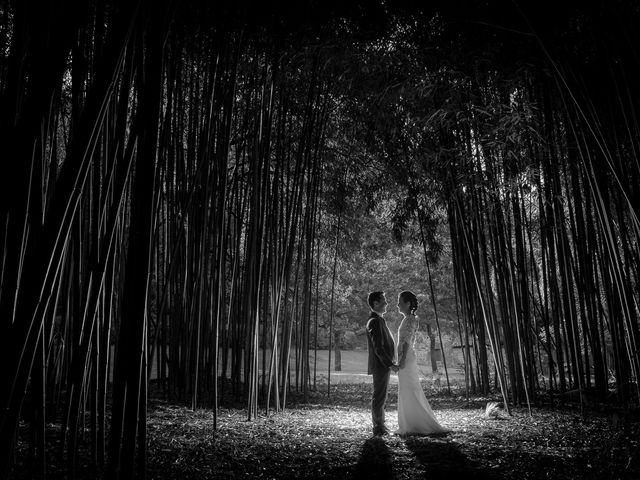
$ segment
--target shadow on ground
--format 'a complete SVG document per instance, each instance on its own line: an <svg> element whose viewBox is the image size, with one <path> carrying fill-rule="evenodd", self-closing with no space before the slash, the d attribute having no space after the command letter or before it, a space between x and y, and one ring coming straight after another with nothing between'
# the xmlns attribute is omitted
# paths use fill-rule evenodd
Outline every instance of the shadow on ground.
<svg viewBox="0 0 640 480"><path fill-rule="evenodd" d="M389 448L384 439L381 437L374 436L365 441L362 448L355 471L355 478L380 479L389 479L394 478L393 457Z"/></svg>
<svg viewBox="0 0 640 480"><path fill-rule="evenodd" d="M450 479L454 478L475 479L492 479L496 478L477 463L472 461L464 454L460 450L458 446L445 436L441 437L411 436L405 439L405 444L407 448L421 465L424 472L424 478L435 479Z"/></svg>
<svg viewBox="0 0 640 480"><path fill-rule="evenodd" d="M492 479L496 478L461 452L457 445L445 436L441 437L412 436L402 439L398 437L371 437L364 442L354 473L354 478L361 479L383 479L387 480L400 477L405 478L408 473L413 478L444 479L462 478L469 479ZM401 443L405 444L411 459L405 459L404 464L393 454Z"/></svg>

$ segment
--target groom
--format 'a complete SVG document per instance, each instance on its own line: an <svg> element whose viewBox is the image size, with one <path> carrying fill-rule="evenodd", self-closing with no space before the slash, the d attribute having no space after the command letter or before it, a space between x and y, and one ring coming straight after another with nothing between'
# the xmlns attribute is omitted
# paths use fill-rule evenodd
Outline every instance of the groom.
<svg viewBox="0 0 640 480"><path fill-rule="evenodd" d="M385 414L384 409L387 396L387 392L391 370L397 373L398 367L394 364L395 350L395 343L383 317L386 312L387 304L384 292L371 292L368 296L368 301L371 311L366 327L368 342L368 374L373 374L373 386L372 411L373 431L374 435L384 435L388 433L385 423Z"/></svg>

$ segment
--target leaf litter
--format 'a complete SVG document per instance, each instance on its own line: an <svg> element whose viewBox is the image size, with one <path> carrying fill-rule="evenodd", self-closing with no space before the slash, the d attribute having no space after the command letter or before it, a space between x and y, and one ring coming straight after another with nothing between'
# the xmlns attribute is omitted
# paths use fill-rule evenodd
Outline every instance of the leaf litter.
<svg viewBox="0 0 640 480"><path fill-rule="evenodd" d="M246 411L238 408L219 408L217 431L213 427L213 412L206 409L194 410L154 400L150 405L148 423L148 478L163 479L235 479L239 478L272 479L316 478L321 479L380 478L390 479L437 478L502 478L507 479L640 478L640 422L638 412L627 413L620 419L618 413L592 411L585 414L573 409L533 407L531 417L526 407L512 408L512 416L492 407L492 415L485 415L487 404L498 399L491 397L473 397L468 401L463 396L442 394L428 397L440 423L453 431L448 435L372 437L369 405L372 384L334 385L328 398L325 391L311 392L307 404L298 395L292 394L292 403L286 410L247 421ZM387 405L387 424L392 430L397 428L397 387L392 384Z"/></svg>

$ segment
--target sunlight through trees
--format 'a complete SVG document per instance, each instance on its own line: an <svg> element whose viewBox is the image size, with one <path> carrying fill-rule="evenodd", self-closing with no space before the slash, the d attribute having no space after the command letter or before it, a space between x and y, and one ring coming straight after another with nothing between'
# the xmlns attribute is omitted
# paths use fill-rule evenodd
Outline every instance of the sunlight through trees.
<svg viewBox="0 0 640 480"><path fill-rule="evenodd" d="M443 353L443 335L452 332L463 351L466 393L500 391L505 407L534 404L541 392L581 402L610 402L625 407L639 404L640 177L637 75L638 9L628 1L558 8L552 20L529 4L461 2L459 11L444 2L414 9L401 2L332 2L309 13L241 2L118 0L24 2L0 0L0 142L5 160L0 181L0 409L0 475L12 471L16 442L27 442L33 477L45 478L54 435L70 479L82 463L110 478L145 478L147 398L150 391L193 408L212 406L214 427L220 402L241 398L249 420L285 409L292 390L307 396L317 388L315 358L319 335L327 335L330 351L344 331L366 320L365 298L378 274L372 264L400 243L418 246L422 259L407 266L377 265L394 280L415 274L422 280L425 316ZM447 357L441 358L449 386Z"/></svg>

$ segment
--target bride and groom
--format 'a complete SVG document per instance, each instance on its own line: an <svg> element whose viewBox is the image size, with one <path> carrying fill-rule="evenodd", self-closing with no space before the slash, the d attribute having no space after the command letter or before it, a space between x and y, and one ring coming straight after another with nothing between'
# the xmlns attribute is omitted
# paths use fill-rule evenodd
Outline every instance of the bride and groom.
<svg viewBox="0 0 640 480"><path fill-rule="evenodd" d="M449 431L439 424L424 394L419 379L416 355L413 347L418 326L418 320L415 315L418 305L417 297L411 291L403 291L398 297L397 307L403 318L398 330L398 363L393 363L396 356L396 345L383 317L387 309L387 303L384 292L373 292L369 294L368 301L371 311L366 327L368 340L368 373L373 375L372 421L374 435L384 435L388 433L385 423L385 406L391 370L398 374L398 434L424 434L443 433Z"/></svg>

